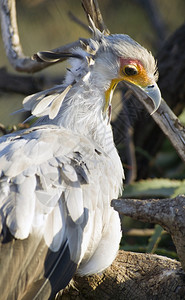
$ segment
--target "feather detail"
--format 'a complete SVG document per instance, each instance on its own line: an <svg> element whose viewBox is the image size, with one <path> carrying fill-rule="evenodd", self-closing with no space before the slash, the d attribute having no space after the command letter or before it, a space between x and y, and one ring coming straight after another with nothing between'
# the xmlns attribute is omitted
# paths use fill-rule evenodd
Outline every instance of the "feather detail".
<svg viewBox="0 0 185 300"><path fill-rule="evenodd" d="M38 101L43 99L46 95L47 94L46 91L42 91L40 92L39 92L35 94L30 95L24 98L23 102L23 106L26 111L31 111L33 106L35 103L35 101Z"/></svg>
<svg viewBox="0 0 185 300"><path fill-rule="evenodd" d="M33 110L32 108L32 113L34 116L38 116L43 113L43 112L50 104L53 100L54 99L59 96L58 95L57 93L57 97L54 93L53 95L50 95L43 98L38 102L34 108Z"/></svg>
<svg viewBox="0 0 185 300"><path fill-rule="evenodd" d="M7 215L6 222L7 225L10 230L11 234L15 237L19 239L23 239L27 238L30 232L34 215L35 201L35 196L34 191L36 183L35 177L33 176L31 177L30 177L25 180L20 184L12 186L12 190L10 195L9 196L9 214Z"/></svg>
<svg viewBox="0 0 185 300"><path fill-rule="evenodd" d="M60 86L56 86L50 89L45 90L28 96L24 98L23 102L23 106L26 111L31 111L35 108L35 104L37 105L36 101L40 101L47 96L52 95L54 94L52 93L59 93L64 90L63 85L58 85Z"/></svg>
<svg viewBox="0 0 185 300"><path fill-rule="evenodd" d="M58 251L66 237L64 236L65 232L65 221L63 220L64 218L65 211L63 207L61 202L58 202L56 206L54 208L52 212L53 213L50 213L47 219L46 225L44 233L44 238L47 245L49 246L50 250L54 251L54 252ZM64 221L64 225L63 223Z"/></svg>
<svg viewBox="0 0 185 300"><path fill-rule="evenodd" d="M83 57L81 55L72 53L65 52L61 52L45 51L39 51L41 52L36 52L38 53L34 55L34 59L38 60L36 61L52 63L62 60L72 57L74 58L83 59Z"/></svg>
<svg viewBox="0 0 185 300"><path fill-rule="evenodd" d="M88 72L83 78L82 80L85 82L88 82L88 80L90 76L90 72Z"/></svg>
<svg viewBox="0 0 185 300"><path fill-rule="evenodd" d="M80 43L82 47L88 54L95 55L97 50L97 49L94 48L89 45L89 43L87 43L87 41L80 40Z"/></svg>
<svg viewBox="0 0 185 300"><path fill-rule="evenodd" d="M71 218L75 224L80 224L83 222L84 216L83 197L82 190L79 184L79 183L76 182L71 188L68 187L65 192L65 199L67 206L69 214Z"/></svg>
<svg viewBox="0 0 185 300"><path fill-rule="evenodd" d="M34 119L36 119L36 117L32 115L30 116L23 121L22 124L28 123L30 121ZM25 112L24 108L23 111L24 112Z"/></svg>
<svg viewBox="0 0 185 300"><path fill-rule="evenodd" d="M77 174L75 170L72 166L68 165L66 165L62 167L62 173L64 180L67 185L67 187L65 193L65 200L69 214L73 221L77 224L81 224L83 221L84 216L83 215L84 210L83 203L83 196L82 191L78 178Z"/></svg>
<svg viewBox="0 0 185 300"><path fill-rule="evenodd" d="M103 34L95 25L95 24L92 19L90 15L88 15L88 18L90 25L89 27L92 32L94 36L94 39L97 39L98 41L102 39L103 35Z"/></svg>
<svg viewBox="0 0 185 300"><path fill-rule="evenodd" d="M54 99L52 103L50 108L49 117L50 119L54 119L58 113L62 104L62 103L70 89L71 89L72 85L69 85L63 92Z"/></svg>
<svg viewBox="0 0 185 300"><path fill-rule="evenodd" d="M25 111L25 109L23 108L20 109L15 111L10 114L11 115L19 114L20 113L24 113Z"/></svg>

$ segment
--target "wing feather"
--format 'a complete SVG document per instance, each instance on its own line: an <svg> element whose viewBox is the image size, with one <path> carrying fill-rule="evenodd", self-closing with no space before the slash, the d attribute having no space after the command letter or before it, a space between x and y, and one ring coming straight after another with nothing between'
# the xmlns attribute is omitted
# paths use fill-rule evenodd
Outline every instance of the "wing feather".
<svg viewBox="0 0 185 300"><path fill-rule="evenodd" d="M37 99L38 103L37 102L34 104L33 105L31 112L34 116L39 116L43 114L43 113L48 107L55 98L56 96L56 94L51 94L53 95L50 95L40 99L39 102ZM58 97L58 94L57 95Z"/></svg>
<svg viewBox="0 0 185 300"><path fill-rule="evenodd" d="M58 202L54 208L51 214L50 213L47 219L46 226L44 233L44 238L46 242L47 245L49 245L50 250L55 252L59 250L59 249L66 239L66 235L65 231L66 231L65 225L66 227L65 220L66 216L65 214L65 210L62 203L60 202Z"/></svg>
<svg viewBox="0 0 185 300"><path fill-rule="evenodd" d="M74 163L75 155L74 150L78 145L79 139L76 137L72 139L72 134L64 129L60 130L55 126L50 128L44 127L43 130L38 128L29 130L16 137L13 135L4 142L4 147L1 153L0 162L3 176L1 180L7 181L7 188L11 183L11 186L2 197L2 203L4 203L3 211L6 221L6 225L14 236L21 239L26 238L32 231L33 227L42 227L42 232L46 232L47 222L52 226L49 234L43 234L47 240L48 246L58 249L63 240L59 240L58 245L55 239L55 235L59 232L62 227L62 223L60 221L58 227L53 223L52 219L55 214L62 216L62 211L59 204L64 202L65 204L62 209L65 211L64 216L68 215L71 221L75 223L77 227L84 222L84 210L83 193L81 184L87 183L88 179L86 167L78 165L78 169ZM64 134L64 138L61 145L61 130ZM78 228L78 233L82 234L82 230ZM56 155L63 152L63 155Z"/></svg>
<svg viewBox="0 0 185 300"><path fill-rule="evenodd" d="M24 98L23 102L23 106L26 111L32 111L33 107L39 103L35 101L41 101L46 97L50 95L54 96L53 95L53 93L61 92L64 89L62 85L58 85L60 86L56 86L50 89L45 90L28 96Z"/></svg>
<svg viewBox="0 0 185 300"><path fill-rule="evenodd" d="M34 127L18 134L14 134L2 139L0 146L0 210L2 237L7 240L9 229L16 242L21 248L20 239L26 240L37 239L39 254L48 249L48 259L44 255L42 259L38 254L41 266L37 274L39 278L44 278L39 282L33 278L33 270L30 264L36 265L34 259L35 249L23 267L18 261L20 272L25 272L29 269L29 278L37 283L30 288L30 300L35 293L42 295L47 284L52 282L52 296L67 284L83 258L82 274L86 269L89 273L89 266L85 267L86 263L90 259L101 244L103 229L107 230L106 223L106 215L110 219L107 198L117 197L119 187L113 185L116 177L120 177L120 173L116 176L114 171L117 166L110 158L110 170L106 168L105 160L109 159L99 147L88 139L63 128L52 125L45 125L38 127ZM106 186L104 178L110 176L110 185ZM15 285L22 273L15 277ZM43 267L47 271L43 275ZM90 267L94 262L89 263Z"/></svg>
<svg viewBox="0 0 185 300"><path fill-rule="evenodd" d="M27 238L31 230L34 216L35 204L35 196L34 191L36 184L36 180L34 176L30 176L32 177L29 177L20 184L18 184L12 188L11 186L11 192L9 195L9 199L8 201L9 205L8 210L8 214L6 219L6 223L12 235L19 239L23 239Z"/></svg>
<svg viewBox="0 0 185 300"><path fill-rule="evenodd" d="M83 195L82 190L79 183L75 183L77 184L74 184L70 187L67 188L65 192L65 199L68 211L71 218L76 224L80 224L83 222L84 216L84 212Z"/></svg>
<svg viewBox="0 0 185 300"><path fill-rule="evenodd" d="M66 87L64 91L55 97L52 102L49 113L49 117L50 119L54 119L58 113L62 104L63 101L70 89L71 89L72 85L70 85Z"/></svg>
<svg viewBox="0 0 185 300"><path fill-rule="evenodd" d="M65 87L62 85L60 85L53 88L31 95L28 96L24 98L23 103L24 110L29 111L31 111L32 115L38 117L44 116L48 114L50 119L54 119L58 113L62 104L63 101L70 89L71 89L72 85Z"/></svg>

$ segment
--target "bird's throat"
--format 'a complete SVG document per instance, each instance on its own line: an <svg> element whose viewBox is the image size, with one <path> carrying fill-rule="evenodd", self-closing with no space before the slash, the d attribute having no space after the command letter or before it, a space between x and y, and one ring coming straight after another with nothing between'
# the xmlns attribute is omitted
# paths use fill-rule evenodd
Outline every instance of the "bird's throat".
<svg viewBox="0 0 185 300"><path fill-rule="evenodd" d="M112 80L109 87L105 92L105 104L103 112L103 115L106 117L108 111L108 123L110 122L111 116L111 102L113 94L114 91L117 85L120 81L120 79L112 79Z"/></svg>

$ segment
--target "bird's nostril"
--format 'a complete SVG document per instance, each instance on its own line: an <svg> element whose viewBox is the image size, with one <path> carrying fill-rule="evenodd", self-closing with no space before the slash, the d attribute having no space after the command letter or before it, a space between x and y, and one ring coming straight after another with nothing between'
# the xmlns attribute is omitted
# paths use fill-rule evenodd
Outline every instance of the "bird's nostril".
<svg viewBox="0 0 185 300"><path fill-rule="evenodd" d="M154 88L154 85L149 85L148 88Z"/></svg>

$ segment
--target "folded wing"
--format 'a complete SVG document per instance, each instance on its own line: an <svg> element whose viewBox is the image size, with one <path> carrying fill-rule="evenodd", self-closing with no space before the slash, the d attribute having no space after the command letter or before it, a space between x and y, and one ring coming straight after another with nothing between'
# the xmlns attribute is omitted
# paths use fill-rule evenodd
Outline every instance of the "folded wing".
<svg viewBox="0 0 185 300"><path fill-rule="evenodd" d="M79 151L83 142L89 150L92 145L84 137L84 141L76 135L65 129L60 129L54 126L42 126L22 132L18 135L11 135L2 138L0 146L0 204L1 258L0 267L3 271L0 290L5 300L8 294L11 299L26 294L27 299L34 299L35 295L42 295L49 298L67 285L74 273L81 258L81 247L84 228L88 220L88 212L84 206L83 191L83 186L88 184L89 171L82 159L82 155ZM10 269L12 274L11 287L6 290L4 283L10 275Z"/></svg>

